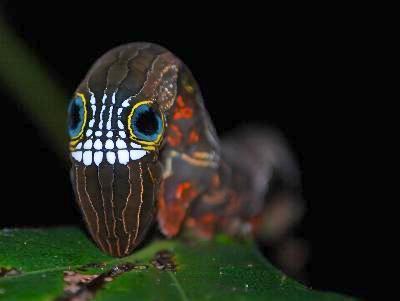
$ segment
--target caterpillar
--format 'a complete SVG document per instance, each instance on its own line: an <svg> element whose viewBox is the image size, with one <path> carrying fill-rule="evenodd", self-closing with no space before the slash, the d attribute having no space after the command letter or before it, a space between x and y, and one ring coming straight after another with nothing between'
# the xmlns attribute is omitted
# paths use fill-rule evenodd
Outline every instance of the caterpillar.
<svg viewBox="0 0 400 301"><path fill-rule="evenodd" d="M77 202L91 237L102 251L116 257L128 256L143 240L155 220L161 232L167 237L174 237L184 229L202 237L211 238L218 230L233 234L255 233L262 222L266 202L265 197L276 177L286 187L296 187L298 183L298 173L286 145L279 136L256 129L239 130L234 134L220 141L207 111L198 85L190 71L183 62L163 47L149 43L132 43L112 49L96 61L76 90L68 106L68 128L71 165L71 180ZM225 99L229 115L229 107L236 104Z"/></svg>

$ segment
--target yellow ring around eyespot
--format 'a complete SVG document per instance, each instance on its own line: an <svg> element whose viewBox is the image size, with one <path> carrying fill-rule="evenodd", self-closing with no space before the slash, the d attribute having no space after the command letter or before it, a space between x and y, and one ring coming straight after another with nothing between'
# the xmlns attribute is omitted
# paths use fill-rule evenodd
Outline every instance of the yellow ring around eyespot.
<svg viewBox="0 0 400 301"><path fill-rule="evenodd" d="M139 139L134 133L132 126L132 123L131 123L133 115L136 109L137 108L142 105L147 104L153 104L154 102L150 100L146 100L137 103L134 105L129 115L128 116L128 127L130 134L130 138L135 141L139 143L144 145L143 148L147 150L155 150L155 146L160 144L161 142L162 135L164 131L164 116L161 112L162 127L161 131L157 136L157 138L153 141L147 141Z"/></svg>
<svg viewBox="0 0 400 301"><path fill-rule="evenodd" d="M80 140L84 131L87 119L87 111L86 106L87 102L85 97L84 94L80 93L76 93L76 97L77 96L81 98L83 102L84 114L84 118L80 132L75 136L70 138L71 140L69 144L70 146L70 150L73 150Z"/></svg>

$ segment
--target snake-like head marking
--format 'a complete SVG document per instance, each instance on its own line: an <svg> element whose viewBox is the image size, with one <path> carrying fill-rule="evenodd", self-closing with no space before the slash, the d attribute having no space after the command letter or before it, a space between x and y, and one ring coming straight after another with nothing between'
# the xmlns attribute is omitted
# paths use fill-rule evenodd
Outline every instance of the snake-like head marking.
<svg viewBox="0 0 400 301"><path fill-rule="evenodd" d="M71 176L77 202L81 210L90 233L97 245L105 252L117 257L129 255L142 240L154 219L156 204L156 198L161 177L160 164L158 158L159 152L163 145L167 124L167 116L177 97L177 80L181 62L163 47L147 43L133 43L113 49L97 60L77 89L68 107L68 131L70 138L69 145L72 163Z"/></svg>

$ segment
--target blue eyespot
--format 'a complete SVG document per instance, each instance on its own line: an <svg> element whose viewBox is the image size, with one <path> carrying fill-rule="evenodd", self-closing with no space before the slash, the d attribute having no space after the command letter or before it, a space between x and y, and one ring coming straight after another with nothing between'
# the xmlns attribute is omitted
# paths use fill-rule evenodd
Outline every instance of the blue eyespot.
<svg viewBox="0 0 400 301"><path fill-rule="evenodd" d="M68 107L68 132L71 139L74 139L80 136L83 129L86 117L85 106L85 100L83 95L82 94L78 94L75 98L72 99Z"/></svg>
<svg viewBox="0 0 400 301"><path fill-rule="evenodd" d="M135 108L132 114L131 122L131 126L133 133L138 139L150 142L158 142L161 134L163 130L163 122L161 118L159 113L155 111L152 107L147 104L142 104Z"/></svg>

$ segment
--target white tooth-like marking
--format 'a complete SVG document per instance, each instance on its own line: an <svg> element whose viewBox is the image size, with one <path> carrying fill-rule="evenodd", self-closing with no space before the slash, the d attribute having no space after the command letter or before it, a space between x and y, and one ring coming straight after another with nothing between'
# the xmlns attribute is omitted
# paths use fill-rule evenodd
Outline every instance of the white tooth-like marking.
<svg viewBox="0 0 400 301"><path fill-rule="evenodd" d="M96 139L98 140L95 140L94 145L93 145L95 149L99 150L102 149L103 144L102 143L100 139Z"/></svg>
<svg viewBox="0 0 400 301"><path fill-rule="evenodd" d="M90 139L85 142L83 147L85 148L83 149L91 149L93 144L92 140Z"/></svg>
<svg viewBox="0 0 400 301"><path fill-rule="evenodd" d="M112 96L112 102L114 105L116 100L115 99L116 96L116 92L114 92Z"/></svg>
<svg viewBox="0 0 400 301"><path fill-rule="evenodd" d="M131 160L136 160L141 158L146 155L146 151L142 150L130 150L130 156Z"/></svg>
<svg viewBox="0 0 400 301"><path fill-rule="evenodd" d="M121 164L125 164L128 163L129 159L129 152L126 150L119 150L118 153L118 159Z"/></svg>
<svg viewBox="0 0 400 301"><path fill-rule="evenodd" d="M114 142L112 140L108 139L105 143L105 148L108 149L113 149L114 147Z"/></svg>
<svg viewBox="0 0 400 301"><path fill-rule="evenodd" d="M118 116L120 116L122 112L123 108L119 108L117 111Z"/></svg>
<svg viewBox="0 0 400 301"><path fill-rule="evenodd" d="M87 166L91 164L92 164L92 151L85 151L83 154L83 163Z"/></svg>
<svg viewBox="0 0 400 301"><path fill-rule="evenodd" d="M94 117L95 117L96 110L96 106L94 105L95 103L95 99L93 95L93 93L90 100L90 101L92 105L91 104L92 112L92 118L89 122L89 126L91 129L94 125L95 121Z"/></svg>
<svg viewBox="0 0 400 301"><path fill-rule="evenodd" d="M107 152L106 155L107 160L110 164L114 164L115 162L116 157L114 152Z"/></svg>
<svg viewBox="0 0 400 301"><path fill-rule="evenodd" d="M82 142L78 143L78 145L76 147L76 149L81 149L82 147Z"/></svg>
<svg viewBox="0 0 400 301"><path fill-rule="evenodd" d="M73 152L72 153L72 157L76 160L80 162L82 159L82 151L75 151Z"/></svg>
<svg viewBox="0 0 400 301"><path fill-rule="evenodd" d="M95 136L99 137L102 136L102 131L96 131L95 134Z"/></svg>
<svg viewBox="0 0 400 301"><path fill-rule="evenodd" d="M93 106L96 102L95 97L93 93L91 93L90 102Z"/></svg>
<svg viewBox="0 0 400 301"><path fill-rule="evenodd" d="M98 124L99 129L102 129L103 127L103 113L106 107L105 104L105 102L107 98L107 94L105 92L102 99L103 106L102 104L102 108L100 114L100 119L99 126Z"/></svg>
<svg viewBox="0 0 400 301"><path fill-rule="evenodd" d="M122 140L120 139L119 138L116 142L116 145L118 149L126 149L127 147L126 143Z"/></svg>
<svg viewBox="0 0 400 301"><path fill-rule="evenodd" d="M111 124L112 116L113 106L111 106L109 110L109 116L106 126L107 130L110 130L111 128Z"/></svg>
<svg viewBox="0 0 400 301"><path fill-rule="evenodd" d="M122 138L126 138L126 133L123 131L119 131L119 136Z"/></svg>
<svg viewBox="0 0 400 301"><path fill-rule="evenodd" d="M90 129L89 128L86 132L86 136L88 137L92 135L93 131Z"/></svg>
<svg viewBox="0 0 400 301"><path fill-rule="evenodd" d="M94 153L94 161L97 166L99 166L103 159L103 152L99 151L98 151Z"/></svg>
<svg viewBox="0 0 400 301"><path fill-rule="evenodd" d="M119 120L118 121L118 125L119 129L122 129L120 130L124 129L124 127L123 123Z"/></svg>
<svg viewBox="0 0 400 301"><path fill-rule="evenodd" d="M137 149L141 149L142 148L141 145L139 145L133 142L130 143L132 148Z"/></svg>
<svg viewBox="0 0 400 301"><path fill-rule="evenodd" d="M106 107L103 103L102 108L100 113L100 117L99 128L102 129L103 127L103 113Z"/></svg>
<svg viewBox="0 0 400 301"><path fill-rule="evenodd" d="M125 100L124 100L122 104L122 108L123 106L124 108L129 106L129 104L130 98L129 98Z"/></svg>
<svg viewBox="0 0 400 301"><path fill-rule="evenodd" d="M108 131L106 135L108 138L112 138L113 136L113 132L112 131Z"/></svg>

